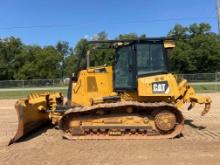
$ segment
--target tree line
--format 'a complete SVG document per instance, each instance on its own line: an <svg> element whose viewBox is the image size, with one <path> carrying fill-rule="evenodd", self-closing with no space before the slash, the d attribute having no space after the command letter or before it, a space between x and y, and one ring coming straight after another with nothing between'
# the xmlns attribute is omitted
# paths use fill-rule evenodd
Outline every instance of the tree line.
<svg viewBox="0 0 220 165"><path fill-rule="evenodd" d="M5 80L38 79L50 79L68 77L74 72L75 72L78 59L83 47L87 40L85 39L80 39L75 47L71 47L67 41L61 41L54 45L45 46L31 45L24 44L20 38L10 37L6 38L0 39L0 80ZM215 72L220 71L220 36L215 33L211 32L211 25L205 23L193 24L187 27L177 24L171 29L167 36L176 39L176 47L168 52L168 56L169 58L171 71L175 73L194 73ZM91 65L112 65L114 58L114 50L110 49L105 49L101 50L91 50ZM121 34L115 38L118 39L125 39L146 38L145 34L139 36L135 33L130 33L128 34ZM107 40L109 35L105 32L101 32L92 38L92 40ZM90 47L86 48L90 50Z"/></svg>

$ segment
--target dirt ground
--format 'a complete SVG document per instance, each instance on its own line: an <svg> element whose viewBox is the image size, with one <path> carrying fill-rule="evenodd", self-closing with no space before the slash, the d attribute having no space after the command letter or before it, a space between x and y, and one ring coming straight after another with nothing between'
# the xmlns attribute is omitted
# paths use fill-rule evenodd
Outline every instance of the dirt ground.
<svg viewBox="0 0 220 165"><path fill-rule="evenodd" d="M220 164L220 93L214 94L207 94L212 98L213 102L210 113L203 117L199 116L203 107L197 106L191 111L183 111L186 119L183 137L166 140L152 140L148 141L140 140L116 140L110 141L106 140L96 141L70 141L62 139L62 133L54 128L50 127L44 128L33 134L21 142L8 146L7 143L14 134L17 126L17 118L16 113L13 107L15 100L0 100L0 165L8 164L37 165L52 165L57 164L61 165L76 164L91 164L100 165L104 164L108 165L113 164L163 164L168 165L172 164L187 165L197 164L204 165L210 164L208 165Z"/></svg>

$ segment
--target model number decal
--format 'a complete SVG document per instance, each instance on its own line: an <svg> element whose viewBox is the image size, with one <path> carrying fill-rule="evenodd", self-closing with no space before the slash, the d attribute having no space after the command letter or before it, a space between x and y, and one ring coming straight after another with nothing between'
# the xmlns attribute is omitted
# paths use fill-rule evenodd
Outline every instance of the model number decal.
<svg viewBox="0 0 220 165"><path fill-rule="evenodd" d="M166 81L162 81L160 82L153 82L152 85L152 89L153 93L166 93L168 89L168 82Z"/></svg>

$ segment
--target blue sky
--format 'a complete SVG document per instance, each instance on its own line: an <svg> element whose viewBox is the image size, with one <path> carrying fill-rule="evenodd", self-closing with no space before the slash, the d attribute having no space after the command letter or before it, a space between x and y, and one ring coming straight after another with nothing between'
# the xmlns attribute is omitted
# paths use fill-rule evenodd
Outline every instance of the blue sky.
<svg viewBox="0 0 220 165"><path fill-rule="evenodd" d="M177 23L184 25L188 25L195 22L195 23L206 22L212 24L212 31L217 32L216 7L216 0L37 0L33 1L29 0L1 0L0 11L0 38L12 36L21 38L24 43L29 44L47 45L51 44L55 44L59 41L68 41L72 47L80 38L93 36L100 31L106 31L111 39L115 38L117 35L132 32L139 34L145 34L150 37L154 37L165 36L173 26Z"/></svg>

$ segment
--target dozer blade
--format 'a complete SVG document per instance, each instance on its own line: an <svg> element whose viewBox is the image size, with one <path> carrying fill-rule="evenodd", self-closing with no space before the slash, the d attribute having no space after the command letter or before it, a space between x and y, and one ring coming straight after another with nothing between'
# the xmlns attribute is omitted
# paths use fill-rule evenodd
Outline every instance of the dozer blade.
<svg viewBox="0 0 220 165"><path fill-rule="evenodd" d="M38 128L48 122L49 122L49 116L47 112L38 110L39 106L39 104L29 104L28 101L29 100L21 99L16 102L15 107L18 117L18 127L15 136L10 140L9 145L20 140L20 139L28 134L32 131Z"/></svg>

